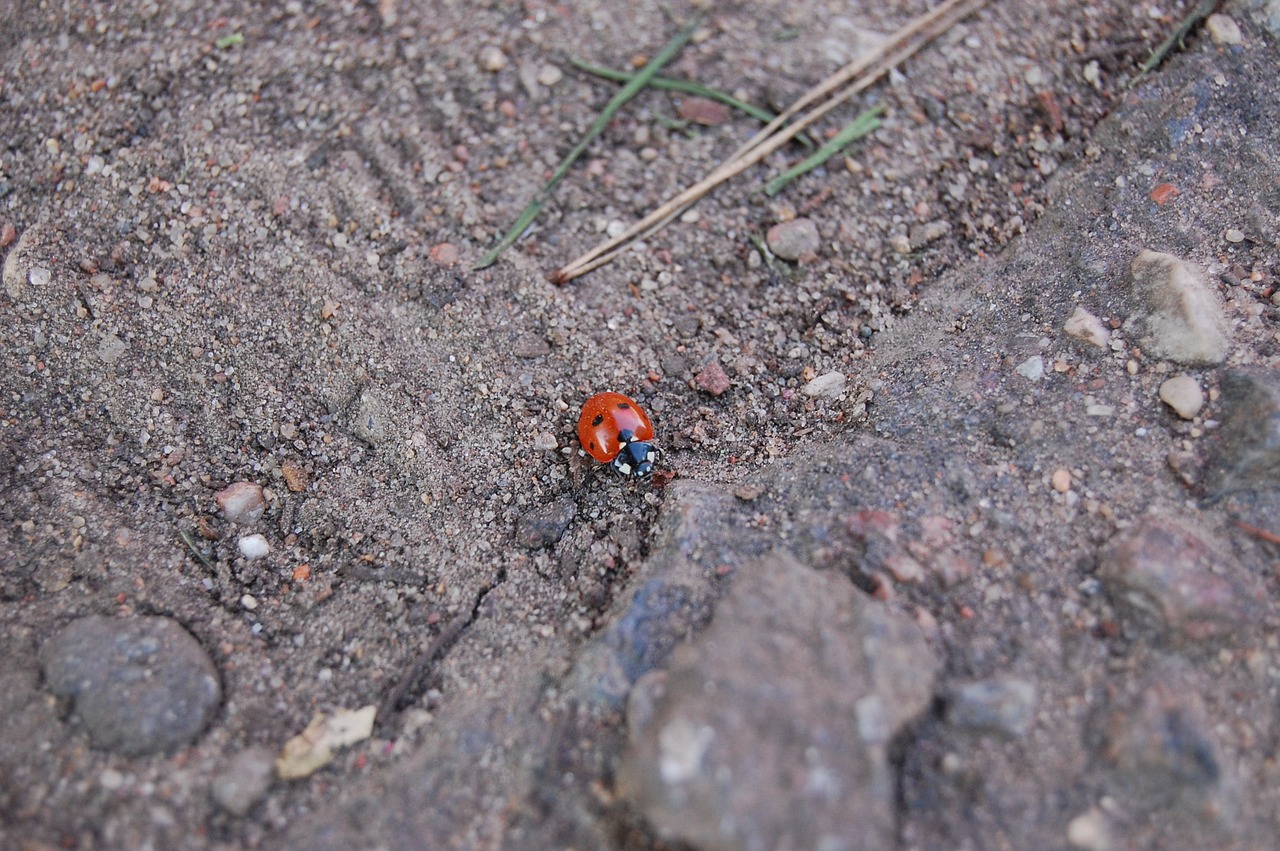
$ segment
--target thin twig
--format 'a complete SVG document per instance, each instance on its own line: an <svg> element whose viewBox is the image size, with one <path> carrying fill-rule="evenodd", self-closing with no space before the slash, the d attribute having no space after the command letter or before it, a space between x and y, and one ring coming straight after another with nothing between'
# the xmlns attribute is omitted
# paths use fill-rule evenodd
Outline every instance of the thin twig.
<svg viewBox="0 0 1280 851"><path fill-rule="evenodd" d="M472 611L464 611L453 618L436 637L433 641L415 660L382 702L376 716L382 724L389 723L407 693L421 677L435 659L439 655L456 639L463 629L473 618Z"/></svg>
<svg viewBox="0 0 1280 851"><path fill-rule="evenodd" d="M609 262L632 240L645 237L655 232L717 186L762 160L838 106L869 87L881 76L916 53L928 43L985 4L988 0L948 0L938 8L915 19L869 56L857 60L811 90L730 158L705 178L672 198L617 236L605 242L561 268L551 278L557 283L564 283ZM835 93L828 101L784 128L781 124L805 106L834 91L843 83L848 87Z"/></svg>
<svg viewBox="0 0 1280 851"><path fill-rule="evenodd" d="M206 555L200 550L188 531L180 529L179 532L180 539L184 542L191 552L202 564L208 570L216 574L216 567Z"/></svg>
<svg viewBox="0 0 1280 851"><path fill-rule="evenodd" d="M1280 535L1238 520L1236 520L1235 525L1247 533L1263 541L1273 544L1280 544Z"/></svg>
<svg viewBox="0 0 1280 851"><path fill-rule="evenodd" d="M662 51L645 65L637 75L613 96L579 143L561 162L546 185L541 189L498 243L472 267L474 271L489 266L524 233L549 199L553 191L568 173L571 167L595 138L599 136L621 107L646 87L659 70L671 60L690 40L703 19L703 15L699 13L694 15L682 30L664 47Z"/></svg>
<svg viewBox="0 0 1280 851"><path fill-rule="evenodd" d="M722 103L767 124L775 118L775 114L769 111L738 99L728 94L696 82L656 76L649 80L649 87L702 97ZM572 57L568 60L573 66L587 73L612 81L626 83L630 82L637 76L629 72L616 70L591 64Z"/></svg>

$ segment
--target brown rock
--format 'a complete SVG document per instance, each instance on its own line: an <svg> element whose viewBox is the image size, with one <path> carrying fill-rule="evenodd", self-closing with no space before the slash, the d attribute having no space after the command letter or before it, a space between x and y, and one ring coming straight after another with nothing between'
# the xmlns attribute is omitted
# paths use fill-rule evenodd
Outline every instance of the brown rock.
<svg viewBox="0 0 1280 851"><path fill-rule="evenodd" d="M1101 564L1099 575L1125 626L1138 633L1145 632L1177 642L1197 642L1228 639L1249 622L1256 602L1245 584L1242 572L1234 560L1215 551L1205 541L1187 529L1185 523L1171 518L1149 517L1120 536Z"/></svg>
<svg viewBox="0 0 1280 851"><path fill-rule="evenodd" d="M688 97L681 102L677 110L678 117L686 121L706 126L717 126L728 122L732 116L731 110L724 104L703 97Z"/></svg>
<svg viewBox="0 0 1280 851"><path fill-rule="evenodd" d="M729 378L718 361L712 361L703 368L694 378L695 387L713 396L718 396L730 389L731 384Z"/></svg>
<svg viewBox="0 0 1280 851"><path fill-rule="evenodd" d="M816 254L820 246L820 237L815 222L806 218L799 218L789 221L780 223L770 228L766 235L768 247L777 256L785 260L793 261Z"/></svg>

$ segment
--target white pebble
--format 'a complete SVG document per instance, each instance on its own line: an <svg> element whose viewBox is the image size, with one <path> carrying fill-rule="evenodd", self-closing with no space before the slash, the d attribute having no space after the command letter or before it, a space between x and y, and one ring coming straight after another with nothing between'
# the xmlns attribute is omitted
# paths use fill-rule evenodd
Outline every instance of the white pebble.
<svg viewBox="0 0 1280 851"><path fill-rule="evenodd" d="M240 602L244 608L251 611L256 610L259 604L257 599L253 596L246 593L241 597Z"/></svg>
<svg viewBox="0 0 1280 851"><path fill-rule="evenodd" d="M481 49L478 58L478 64L484 70L490 72L497 72L503 69L507 63L507 58L500 48L490 45Z"/></svg>
<svg viewBox="0 0 1280 851"><path fill-rule="evenodd" d="M1240 45L1243 39L1241 31L1235 20L1226 14L1214 13L1207 18L1205 25L1207 31L1215 43L1227 45Z"/></svg>
<svg viewBox="0 0 1280 851"><path fill-rule="evenodd" d="M1189 375L1183 374L1166 380L1161 385L1159 392L1159 398L1168 405L1183 419L1189 420L1194 418L1201 410L1204 404L1204 394L1198 382Z"/></svg>
<svg viewBox="0 0 1280 851"><path fill-rule="evenodd" d="M29 270L28 277L29 282L35 286L46 286L50 281L51 277L51 273L49 269L44 267L34 267Z"/></svg>
<svg viewBox="0 0 1280 851"><path fill-rule="evenodd" d="M834 371L817 377L808 382L803 388L803 392L810 397L838 397L844 390L846 383L846 377L842 372Z"/></svg>
<svg viewBox="0 0 1280 851"><path fill-rule="evenodd" d="M557 66L548 64L543 66L539 71L537 77L537 82L544 86L550 87L555 85L563 79L563 73Z"/></svg>
<svg viewBox="0 0 1280 851"><path fill-rule="evenodd" d="M1239 243L1244 241L1245 235L1241 230L1234 228L1230 228L1226 230L1224 235L1226 240L1231 243Z"/></svg>
<svg viewBox="0 0 1280 851"><path fill-rule="evenodd" d="M260 534L252 534L241 538L238 545L241 553L245 558L251 560L261 558L265 556L270 552L270 548L269 544L264 536Z"/></svg>
<svg viewBox="0 0 1280 851"><path fill-rule="evenodd" d="M1029 358L1018 366L1015 371L1019 374L1033 381L1036 381L1043 377L1045 370L1044 360L1042 356L1037 355Z"/></svg>
<svg viewBox="0 0 1280 851"><path fill-rule="evenodd" d="M1069 335L1099 347L1107 347L1110 337L1110 332L1098 318L1082 307L1077 306L1071 317L1064 323L1064 329Z"/></svg>

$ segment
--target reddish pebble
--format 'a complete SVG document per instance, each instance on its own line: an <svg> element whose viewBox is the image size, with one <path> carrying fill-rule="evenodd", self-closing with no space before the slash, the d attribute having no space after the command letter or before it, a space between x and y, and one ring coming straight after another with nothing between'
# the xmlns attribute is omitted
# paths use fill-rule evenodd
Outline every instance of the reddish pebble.
<svg viewBox="0 0 1280 851"><path fill-rule="evenodd" d="M1181 193L1175 185L1170 183L1163 183L1156 186L1149 192L1149 198L1158 205L1162 206Z"/></svg>
<svg viewBox="0 0 1280 851"><path fill-rule="evenodd" d="M697 124L708 126L716 126L729 122L732 113L728 107L715 101L700 97L690 97L683 100L679 106L677 112L679 118Z"/></svg>
<svg viewBox="0 0 1280 851"><path fill-rule="evenodd" d="M290 199L286 196L279 196L272 203L272 212L273 216L278 217L282 216L289 210L290 204Z"/></svg>
<svg viewBox="0 0 1280 851"><path fill-rule="evenodd" d="M712 361L695 376L694 381L697 388L713 396L718 396L730 389L730 381L723 368L718 361Z"/></svg>
<svg viewBox="0 0 1280 851"><path fill-rule="evenodd" d="M294 568L292 575L295 581L303 582L310 579L312 571L310 565L306 563L303 563Z"/></svg>
<svg viewBox="0 0 1280 851"><path fill-rule="evenodd" d="M14 227L11 223L6 222L0 228L0 249L6 248L16 240L16 231Z"/></svg>
<svg viewBox="0 0 1280 851"><path fill-rule="evenodd" d="M1036 96L1039 107L1045 114L1049 121L1050 128L1055 132L1061 131L1064 126L1064 122L1061 110L1055 95L1051 90L1039 91Z"/></svg>
<svg viewBox="0 0 1280 851"><path fill-rule="evenodd" d="M449 243L441 243L434 246L430 249L430 256L432 260L442 265L451 266L457 263L460 257L460 253L456 247Z"/></svg>

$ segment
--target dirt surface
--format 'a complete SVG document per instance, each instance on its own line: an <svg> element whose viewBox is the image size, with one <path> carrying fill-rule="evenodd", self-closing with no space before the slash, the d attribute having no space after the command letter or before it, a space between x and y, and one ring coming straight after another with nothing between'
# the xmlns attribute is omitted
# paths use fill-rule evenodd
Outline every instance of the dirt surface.
<svg viewBox="0 0 1280 851"><path fill-rule="evenodd" d="M525 238L489 270L470 272L617 89L572 68L569 57L626 68L659 51L693 7L617 2L48 3L19 0L0 9L0 240L4 256L0 354L0 845L6 848L541 847L1261 848L1280 832L1277 597L1277 271L1280 266L1280 5L1240 0L1131 88L1135 68L1196 4L994 0L821 129L833 132L869 104L888 110L876 134L770 200L759 187L804 151L784 150L615 263L561 288L546 275L707 172L758 126L746 116L704 126L680 96L647 91L620 112ZM721 3L668 71L777 109L931 4ZM630 394L652 414L662 455L653 482L621 482L579 451L575 427L581 402L604 389ZM375 728L306 778L281 780L271 761L316 715L378 706ZM1094 320L1074 336L1063 329L1078 307ZM760 612L782 576L777 611Z"/></svg>

